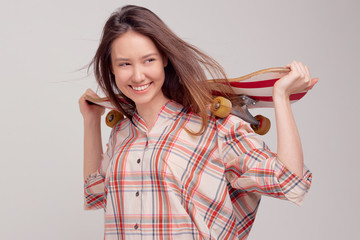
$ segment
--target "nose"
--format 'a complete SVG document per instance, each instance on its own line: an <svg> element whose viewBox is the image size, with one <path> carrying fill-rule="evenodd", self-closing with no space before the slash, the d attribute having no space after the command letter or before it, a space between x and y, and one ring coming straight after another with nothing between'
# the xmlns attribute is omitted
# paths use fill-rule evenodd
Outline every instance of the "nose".
<svg viewBox="0 0 360 240"><path fill-rule="evenodd" d="M141 66L137 65L134 68L133 77L133 81L136 83L140 83L144 81L145 79L145 75Z"/></svg>

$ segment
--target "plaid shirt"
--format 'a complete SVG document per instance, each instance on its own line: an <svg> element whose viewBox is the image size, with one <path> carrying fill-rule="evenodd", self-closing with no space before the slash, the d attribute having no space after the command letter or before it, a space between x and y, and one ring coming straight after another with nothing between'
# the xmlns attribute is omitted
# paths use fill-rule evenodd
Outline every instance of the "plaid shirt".
<svg viewBox="0 0 360 240"><path fill-rule="evenodd" d="M247 123L232 115L224 119L210 118L205 132L200 136L191 135L187 130L198 131L201 125L201 118L185 109L174 101L170 101L163 107L153 128L148 132L144 120L136 113L132 120L126 119L120 122L112 131L106 152L103 157L100 168L85 181L85 197L87 209L105 208L105 239L246 239L254 221L262 194L282 199L287 199L297 204L301 203L311 184L311 173L305 168L302 180L286 168L251 129Z"/></svg>

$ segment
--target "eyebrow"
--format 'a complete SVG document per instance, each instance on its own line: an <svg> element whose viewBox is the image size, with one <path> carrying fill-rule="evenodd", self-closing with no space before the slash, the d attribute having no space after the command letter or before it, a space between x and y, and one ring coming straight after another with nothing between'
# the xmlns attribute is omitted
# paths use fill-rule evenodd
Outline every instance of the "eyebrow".
<svg viewBox="0 0 360 240"><path fill-rule="evenodd" d="M142 57L141 58L141 59L145 59L152 56L157 56L160 54L156 53L151 53L147 54ZM115 62L120 61L128 61L131 59L127 58L123 58L119 57L121 58L117 58L116 57Z"/></svg>

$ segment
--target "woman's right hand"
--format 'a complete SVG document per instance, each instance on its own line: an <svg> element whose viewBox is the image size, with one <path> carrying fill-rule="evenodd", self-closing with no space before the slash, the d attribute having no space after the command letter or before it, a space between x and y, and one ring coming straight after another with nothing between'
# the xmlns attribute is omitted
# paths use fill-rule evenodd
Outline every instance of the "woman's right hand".
<svg viewBox="0 0 360 240"><path fill-rule="evenodd" d="M102 157L103 151L102 147L101 130L101 115L106 111L103 107L93 104L89 104L86 100L86 96L90 96L94 98L98 98L98 95L90 89L87 89L85 93L80 97L79 102L80 111L84 119L84 180L92 173L96 172L100 165Z"/></svg>
<svg viewBox="0 0 360 240"><path fill-rule="evenodd" d="M100 119L101 115L103 115L105 111L106 110L102 107L95 104L89 104L86 100L86 96L90 96L94 98L100 97L95 93L95 92L90 89L87 89L85 93L80 97L79 102L80 111L85 121L90 120L96 120Z"/></svg>

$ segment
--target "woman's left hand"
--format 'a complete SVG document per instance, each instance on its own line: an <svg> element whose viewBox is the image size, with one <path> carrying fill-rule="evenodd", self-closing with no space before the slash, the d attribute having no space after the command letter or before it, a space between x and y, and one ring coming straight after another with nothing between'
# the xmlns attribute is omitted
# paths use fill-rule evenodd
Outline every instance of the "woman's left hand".
<svg viewBox="0 0 360 240"><path fill-rule="evenodd" d="M290 68L290 72L285 76L280 79L274 84L273 93L273 97L280 96L289 98L288 97L292 94L310 90L318 82L318 78L311 79L310 72L307 66L300 62L294 61L290 64L286 66Z"/></svg>
<svg viewBox="0 0 360 240"><path fill-rule="evenodd" d="M291 108L291 103L289 97L292 94L310 90L315 85L318 80L317 78L311 79L310 73L308 67L301 63L296 61L294 61L286 67L290 67L290 72L275 83L273 90L273 97L275 112L278 146L277 152L279 160L290 170L298 176L303 177L303 152L300 138Z"/></svg>

